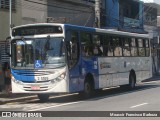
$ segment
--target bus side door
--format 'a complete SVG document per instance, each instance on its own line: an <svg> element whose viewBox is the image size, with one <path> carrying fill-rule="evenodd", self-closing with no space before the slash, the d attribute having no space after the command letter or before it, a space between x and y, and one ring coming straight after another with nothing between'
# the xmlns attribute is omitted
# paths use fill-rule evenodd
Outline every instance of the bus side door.
<svg viewBox="0 0 160 120"><path fill-rule="evenodd" d="M69 91L71 92L75 92L79 90L79 74L80 76L79 67L79 63L80 65L79 58L79 36L78 32L74 31L68 31L66 35L68 36L66 36L67 38L66 45L67 53L69 72Z"/></svg>

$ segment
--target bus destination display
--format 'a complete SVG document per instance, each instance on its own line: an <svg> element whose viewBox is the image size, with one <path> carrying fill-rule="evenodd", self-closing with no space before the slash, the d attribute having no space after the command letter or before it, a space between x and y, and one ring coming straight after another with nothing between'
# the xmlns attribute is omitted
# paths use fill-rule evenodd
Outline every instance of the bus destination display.
<svg viewBox="0 0 160 120"><path fill-rule="evenodd" d="M54 34L63 33L62 27L58 26L28 26L26 27L22 27L13 29L12 34L12 36L24 36L29 35L27 36L31 35L35 35L48 34L52 34L53 33Z"/></svg>

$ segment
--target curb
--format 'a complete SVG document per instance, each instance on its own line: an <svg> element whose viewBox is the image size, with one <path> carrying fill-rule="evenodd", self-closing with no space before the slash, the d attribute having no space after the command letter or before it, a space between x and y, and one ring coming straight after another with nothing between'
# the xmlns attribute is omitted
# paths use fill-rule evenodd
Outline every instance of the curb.
<svg viewBox="0 0 160 120"><path fill-rule="evenodd" d="M147 82L156 81L160 81L160 76L156 76L158 77L154 77L141 81L143 82Z"/></svg>

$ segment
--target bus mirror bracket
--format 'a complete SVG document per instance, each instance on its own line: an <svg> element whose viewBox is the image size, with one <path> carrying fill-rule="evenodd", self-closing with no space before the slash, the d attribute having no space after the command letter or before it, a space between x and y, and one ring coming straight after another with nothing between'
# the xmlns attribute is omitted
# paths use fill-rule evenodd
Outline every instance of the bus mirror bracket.
<svg viewBox="0 0 160 120"><path fill-rule="evenodd" d="M11 55L7 50L7 48L11 40L11 37L10 36L6 38L5 45L5 52L10 58L11 56Z"/></svg>

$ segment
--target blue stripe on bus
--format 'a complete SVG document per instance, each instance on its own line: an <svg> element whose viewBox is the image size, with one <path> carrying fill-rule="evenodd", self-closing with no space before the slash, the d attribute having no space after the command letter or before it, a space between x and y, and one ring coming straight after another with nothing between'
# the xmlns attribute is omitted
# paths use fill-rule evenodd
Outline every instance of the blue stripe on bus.
<svg viewBox="0 0 160 120"><path fill-rule="evenodd" d="M34 72L33 70L13 70L12 68L11 72L15 79L23 82L34 82L35 81Z"/></svg>
<svg viewBox="0 0 160 120"><path fill-rule="evenodd" d="M74 25L66 24L64 24L66 31L68 29L79 30L83 30L85 33L85 29L87 32L96 32L96 29L92 27L86 27Z"/></svg>

